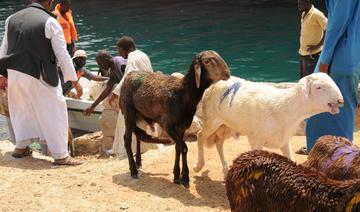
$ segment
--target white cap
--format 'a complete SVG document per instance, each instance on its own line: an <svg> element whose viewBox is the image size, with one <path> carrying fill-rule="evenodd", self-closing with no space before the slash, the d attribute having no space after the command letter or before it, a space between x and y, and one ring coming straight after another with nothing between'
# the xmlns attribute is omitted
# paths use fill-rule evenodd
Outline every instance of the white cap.
<svg viewBox="0 0 360 212"><path fill-rule="evenodd" d="M73 55L72 59L79 57L85 57L86 59L87 56L85 51L83 50L77 50L76 52L75 50L74 57Z"/></svg>

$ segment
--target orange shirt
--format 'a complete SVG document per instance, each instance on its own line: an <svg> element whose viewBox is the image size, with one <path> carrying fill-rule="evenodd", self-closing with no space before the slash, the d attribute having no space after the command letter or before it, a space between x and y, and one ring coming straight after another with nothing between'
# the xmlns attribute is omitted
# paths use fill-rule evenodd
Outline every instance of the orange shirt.
<svg viewBox="0 0 360 212"><path fill-rule="evenodd" d="M71 44L74 41L78 41L77 32L73 19L72 12L70 9L66 14L65 13L66 19L60 14L60 9L61 5L59 4L58 3L55 7L55 9L53 12L53 14L57 16L57 19L60 24L62 27L64 33L65 39L67 44Z"/></svg>

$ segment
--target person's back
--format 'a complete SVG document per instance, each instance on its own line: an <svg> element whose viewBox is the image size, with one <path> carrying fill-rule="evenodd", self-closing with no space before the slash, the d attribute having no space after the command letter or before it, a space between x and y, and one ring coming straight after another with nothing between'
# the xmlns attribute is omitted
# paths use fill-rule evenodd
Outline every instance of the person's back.
<svg viewBox="0 0 360 212"><path fill-rule="evenodd" d="M128 63L125 70L125 74L132 71L140 71L138 70L147 71L153 71L151 63L149 57L143 52L139 50L135 50L135 51L129 53L128 58Z"/></svg>
<svg viewBox="0 0 360 212"><path fill-rule="evenodd" d="M41 74L42 79L50 85L55 86L58 84L58 78L55 61L55 55L50 40L46 38L45 31L45 25L51 14L36 4L32 4L31 6L12 15L8 20L8 46L6 56L2 58L0 62L8 69L16 70L39 79ZM38 69L43 66L42 70Z"/></svg>

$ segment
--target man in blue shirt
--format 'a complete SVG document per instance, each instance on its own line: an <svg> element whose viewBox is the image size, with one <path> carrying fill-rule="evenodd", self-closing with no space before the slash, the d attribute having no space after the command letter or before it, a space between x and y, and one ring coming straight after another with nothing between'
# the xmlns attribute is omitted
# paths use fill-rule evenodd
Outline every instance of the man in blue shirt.
<svg viewBox="0 0 360 212"><path fill-rule="evenodd" d="M358 102L358 92L357 94L360 68L360 0L326 0L328 12L328 25L324 43L324 47L317 65L315 72L321 72L328 73L339 87L344 98L345 102L344 107L341 108L339 114L333 115L326 113L319 114L309 119L307 123L306 133L307 143L307 149L309 153L319 137L326 135L332 135L345 137L350 140L353 141L354 121L355 112Z"/></svg>

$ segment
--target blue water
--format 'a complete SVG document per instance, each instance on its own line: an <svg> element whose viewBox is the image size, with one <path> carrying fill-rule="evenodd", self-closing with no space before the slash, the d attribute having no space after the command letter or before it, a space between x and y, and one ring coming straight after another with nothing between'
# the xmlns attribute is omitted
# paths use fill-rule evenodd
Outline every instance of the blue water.
<svg viewBox="0 0 360 212"><path fill-rule="evenodd" d="M228 63L233 75L256 81L269 81L276 82L297 80L299 75L298 50L300 19L300 15L295 4L290 5L286 4L282 5L277 4L270 6L251 6L245 5L243 0L234 1L220 0L134 0L130 1L114 0L73 0L72 4L79 35L78 49L85 49L88 54L88 69L95 71L97 70L94 59L97 51L101 49L107 49L116 55L116 42L123 35L130 35L134 37L138 47L149 55L155 70L161 70L167 73L178 71L185 73L195 53L203 50L210 49L218 51ZM0 37L2 38L4 30L4 22L7 16L16 11L25 7L27 0L18 1L2 0L0 4Z"/></svg>

